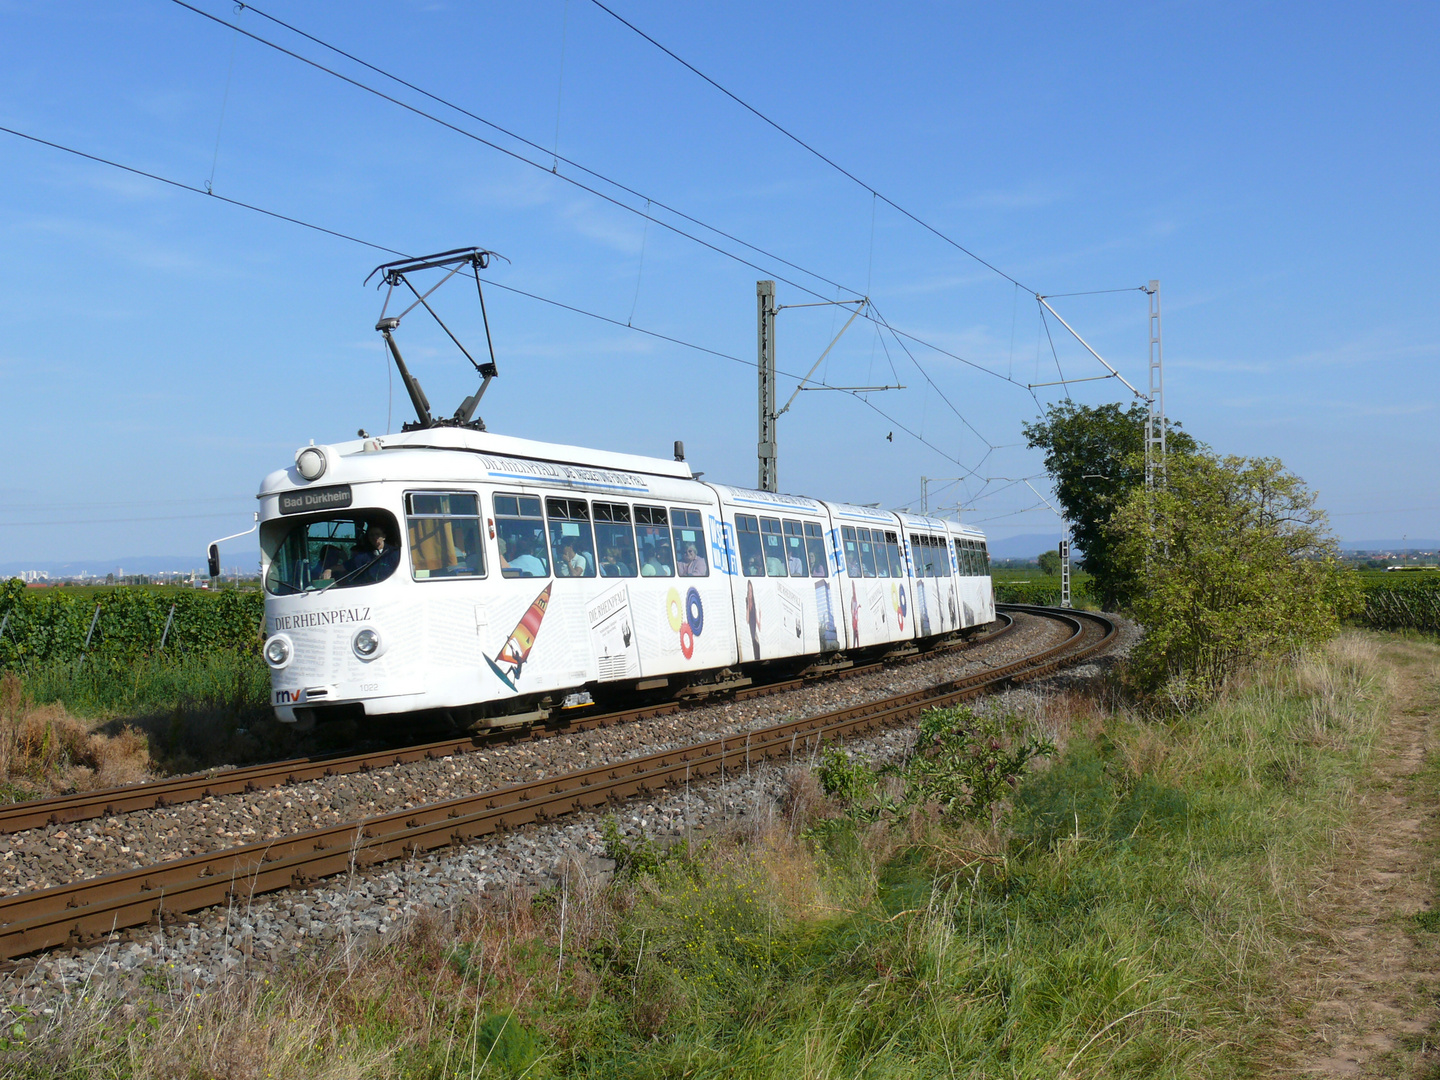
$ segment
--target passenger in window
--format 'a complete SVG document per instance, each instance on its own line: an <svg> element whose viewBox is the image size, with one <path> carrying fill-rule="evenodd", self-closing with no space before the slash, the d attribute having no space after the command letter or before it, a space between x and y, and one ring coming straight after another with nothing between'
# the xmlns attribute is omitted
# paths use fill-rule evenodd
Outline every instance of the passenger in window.
<svg viewBox="0 0 1440 1080"><path fill-rule="evenodd" d="M505 569L509 569L511 565L507 558L507 553L508 547L506 538L502 537L497 540L499 551L499 559L503 574Z"/></svg>
<svg viewBox="0 0 1440 1080"><path fill-rule="evenodd" d="M569 576L582 577L587 575L588 565L584 557L576 551L573 543L567 542L561 547L560 557L557 561L556 572L558 576Z"/></svg>
<svg viewBox="0 0 1440 1080"><path fill-rule="evenodd" d="M599 574L604 577L624 577L633 576L628 567L621 560L621 553L618 547L612 546L605 549L603 556L599 565Z"/></svg>
<svg viewBox="0 0 1440 1080"><path fill-rule="evenodd" d="M708 575L708 567L705 559L699 555L695 544L687 543L683 550L683 556L677 567L677 575L702 577Z"/></svg>
<svg viewBox="0 0 1440 1080"><path fill-rule="evenodd" d="M772 577L782 577L786 576L785 562L780 557L777 550L778 545L772 545L766 553L766 565L768 575ZM772 539L767 536L767 540Z"/></svg>
<svg viewBox="0 0 1440 1080"><path fill-rule="evenodd" d="M654 576L669 577L675 573L671 563L671 555L668 539L668 530L658 527L641 527L636 530L640 535L643 554L643 561L641 571L642 576Z"/></svg>
<svg viewBox="0 0 1440 1080"><path fill-rule="evenodd" d="M791 577L801 577L806 576L806 565L799 552L799 539L794 539L788 555L788 569Z"/></svg>
<svg viewBox="0 0 1440 1080"><path fill-rule="evenodd" d="M531 577L548 576L545 563L542 558L538 558L533 552L526 552L521 547L521 553L511 560L510 567L524 577ZM517 537L517 548L519 546Z"/></svg>

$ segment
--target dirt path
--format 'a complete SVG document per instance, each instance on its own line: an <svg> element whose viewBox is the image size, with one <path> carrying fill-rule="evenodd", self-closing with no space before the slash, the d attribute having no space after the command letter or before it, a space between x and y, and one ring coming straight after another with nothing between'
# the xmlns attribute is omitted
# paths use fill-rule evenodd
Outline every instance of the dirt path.
<svg viewBox="0 0 1440 1080"><path fill-rule="evenodd" d="M1396 676L1388 723L1375 753L1372 777L1358 789L1354 826L1337 842L1337 859L1315 894L1313 948L1298 976L1295 1034L1302 1047L1296 1071L1304 1076L1440 1077L1440 931L1440 915L1440 735L1440 647L1416 642L1391 642L1381 654ZM1415 916L1435 910L1433 918Z"/></svg>

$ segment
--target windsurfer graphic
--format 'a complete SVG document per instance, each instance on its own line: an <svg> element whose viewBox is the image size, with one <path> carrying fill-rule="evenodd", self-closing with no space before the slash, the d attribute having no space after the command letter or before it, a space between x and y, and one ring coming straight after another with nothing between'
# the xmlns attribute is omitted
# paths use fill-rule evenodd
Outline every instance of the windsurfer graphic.
<svg viewBox="0 0 1440 1080"><path fill-rule="evenodd" d="M853 637L852 642L853 647L858 647L860 643L859 620L859 614L860 610L855 585L853 581L851 583L852 588L851 611Z"/></svg>
<svg viewBox="0 0 1440 1080"><path fill-rule="evenodd" d="M511 690L515 690L522 669L533 646L549 602L553 582L548 582L521 618L494 659L486 657L486 661L494 672ZM500 668L500 664L511 665L508 673Z"/></svg>

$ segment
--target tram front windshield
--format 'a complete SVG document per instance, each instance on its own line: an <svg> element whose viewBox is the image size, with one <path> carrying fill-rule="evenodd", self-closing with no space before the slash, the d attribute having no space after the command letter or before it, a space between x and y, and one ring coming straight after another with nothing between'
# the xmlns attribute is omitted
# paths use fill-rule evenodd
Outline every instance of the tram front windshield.
<svg viewBox="0 0 1440 1080"><path fill-rule="evenodd" d="M262 542L271 560L264 585L271 595L287 595L372 584L389 577L400 563L399 530L393 516L380 511L361 514L330 515L297 522L280 521L268 523L262 530Z"/></svg>

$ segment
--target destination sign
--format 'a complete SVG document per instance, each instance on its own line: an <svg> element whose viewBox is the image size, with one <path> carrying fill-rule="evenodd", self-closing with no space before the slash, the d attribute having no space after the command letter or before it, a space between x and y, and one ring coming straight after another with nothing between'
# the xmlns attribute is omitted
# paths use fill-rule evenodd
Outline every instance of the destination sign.
<svg viewBox="0 0 1440 1080"><path fill-rule="evenodd" d="M346 508L352 504L352 490L350 485L346 484L283 493L279 494L279 507L282 515Z"/></svg>

